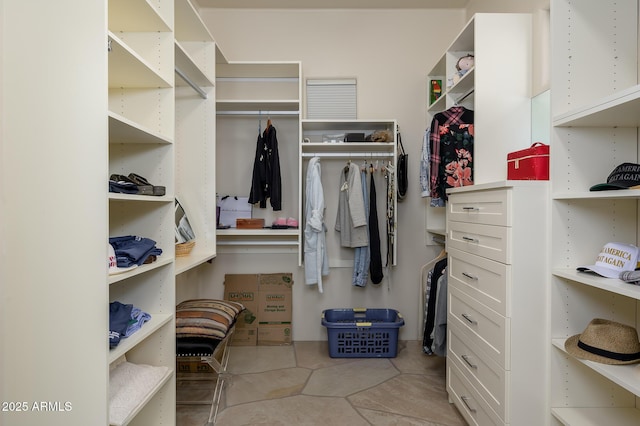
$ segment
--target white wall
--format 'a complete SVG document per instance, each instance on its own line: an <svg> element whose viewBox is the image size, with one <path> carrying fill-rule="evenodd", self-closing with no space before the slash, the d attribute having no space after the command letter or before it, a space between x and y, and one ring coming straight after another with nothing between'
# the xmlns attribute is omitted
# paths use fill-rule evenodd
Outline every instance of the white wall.
<svg viewBox="0 0 640 426"><path fill-rule="evenodd" d="M358 86L358 117L366 119L397 119L401 129L405 148L409 154L409 196L398 207L398 266L393 268L390 280L379 286L368 285L365 289L351 287L351 268L334 268L325 283L325 294L319 294L316 287L304 285L304 270L297 266L297 256L293 254L220 254L211 267L205 266L208 276L202 280L201 296L220 297L223 291L222 281L225 273L258 272L294 272L294 340L326 340L326 332L319 322L322 309L345 307L383 307L397 309L405 316L406 326L401 329L400 339L416 339L419 335L419 268L440 251L440 247L426 247L424 235L424 200L419 196L418 165L423 132L427 124L426 111L426 74L466 22L464 10L255 10L209 9L202 12L203 17L228 59L233 61L288 60L302 60L304 77L356 77ZM332 230L335 212L327 212L327 226ZM197 274L188 274L183 280L198 280ZM181 282L181 286L193 287L194 283Z"/></svg>

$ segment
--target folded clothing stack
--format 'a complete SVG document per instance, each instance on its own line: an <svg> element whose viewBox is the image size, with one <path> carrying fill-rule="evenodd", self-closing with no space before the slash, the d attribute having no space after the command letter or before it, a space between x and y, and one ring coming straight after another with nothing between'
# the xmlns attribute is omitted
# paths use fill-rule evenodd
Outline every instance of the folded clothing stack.
<svg viewBox="0 0 640 426"><path fill-rule="evenodd" d="M135 265L139 266L145 263L149 260L155 260L156 257L162 254L162 249L158 248L155 241L148 238L136 236L119 236L109 238L109 243L114 249L118 268L127 268Z"/></svg>
<svg viewBox="0 0 640 426"><path fill-rule="evenodd" d="M142 325L151 319L151 315L145 312L131 304L123 304L117 301L110 302L109 317L109 338L110 348L116 347L119 343L121 338L128 337L140 329Z"/></svg>

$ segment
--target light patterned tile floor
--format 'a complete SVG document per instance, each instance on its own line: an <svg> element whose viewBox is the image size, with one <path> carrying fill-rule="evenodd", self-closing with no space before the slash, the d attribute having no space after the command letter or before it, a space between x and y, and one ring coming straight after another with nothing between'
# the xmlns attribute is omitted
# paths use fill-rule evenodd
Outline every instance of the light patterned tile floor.
<svg viewBox="0 0 640 426"><path fill-rule="evenodd" d="M329 358L327 342L297 342L290 346L231 347L226 383L216 422L217 426L265 425L357 425L389 426L393 425L464 426L465 422L455 407L448 403L445 381L445 358L424 355L419 341L400 341L396 358ZM178 375L177 401L212 399L214 382L188 380ZM177 426L203 426L207 424L210 405L185 405L179 404L177 408Z"/></svg>

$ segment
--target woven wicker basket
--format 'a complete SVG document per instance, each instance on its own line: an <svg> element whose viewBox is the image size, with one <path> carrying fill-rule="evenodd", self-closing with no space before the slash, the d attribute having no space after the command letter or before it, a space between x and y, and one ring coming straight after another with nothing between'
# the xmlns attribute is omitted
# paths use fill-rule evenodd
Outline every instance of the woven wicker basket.
<svg viewBox="0 0 640 426"><path fill-rule="evenodd" d="M189 242L177 244L175 246L175 256L177 257L188 256L195 245L197 243L194 241L189 241Z"/></svg>

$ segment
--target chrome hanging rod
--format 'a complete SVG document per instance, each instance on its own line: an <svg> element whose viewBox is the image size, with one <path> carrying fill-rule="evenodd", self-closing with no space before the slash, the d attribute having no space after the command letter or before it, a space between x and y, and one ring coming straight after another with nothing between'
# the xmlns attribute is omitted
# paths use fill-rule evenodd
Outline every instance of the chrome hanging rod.
<svg viewBox="0 0 640 426"><path fill-rule="evenodd" d="M176 66L175 71L175 73L179 76L190 86L198 93L201 98L206 99L207 99L208 95L196 84L184 73L178 68Z"/></svg>
<svg viewBox="0 0 640 426"><path fill-rule="evenodd" d="M284 115L295 116L300 115L300 111L268 111L254 110L250 111L236 110L220 110L215 113L218 115L243 115L248 116L271 115Z"/></svg>
<svg viewBox="0 0 640 426"><path fill-rule="evenodd" d="M393 153L383 152L357 152L359 153L351 152L347 153L331 152L327 152L325 153L302 153L302 157L308 158L311 157L323 157L346 158L364 158L362 157L371 158L392 158L394 157Z"/></svg>

